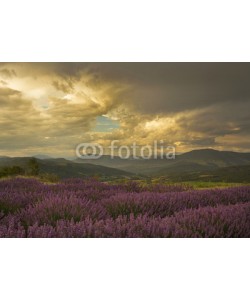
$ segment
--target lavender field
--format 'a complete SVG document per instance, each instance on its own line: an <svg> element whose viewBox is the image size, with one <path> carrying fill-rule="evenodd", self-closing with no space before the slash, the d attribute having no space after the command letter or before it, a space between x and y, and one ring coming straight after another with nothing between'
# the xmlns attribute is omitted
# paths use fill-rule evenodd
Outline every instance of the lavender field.
<svg viewBox="0 0 250 300"><path fill-rule="evenodd" d="M216 189L194 190L184 185L151 185L141 186L134 182L113 185L92 180L70 179L54 184L46 184L34 179L26 178L14 178L0 181L0 237L5 238L12 237L25 238L72 238L103 237L122 238L129 237L133 238L140 237L162 238L207 237L250 237L250 186L246 186Z"/></svg>

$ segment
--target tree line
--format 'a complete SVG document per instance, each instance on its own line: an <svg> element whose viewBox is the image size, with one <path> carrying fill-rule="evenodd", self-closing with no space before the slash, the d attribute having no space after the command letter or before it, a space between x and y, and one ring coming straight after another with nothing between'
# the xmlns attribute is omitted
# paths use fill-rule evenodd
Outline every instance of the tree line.
<svg viewBox="0 0 250 300"><path fill-rule="evenodd" d="M35 158L31 158L28 162L26 167L24 167L24 168L17 165L9 166L7 166L0 168L0 177L13 176L21 175L36 176L39 174L40 170L39 165L36 159Z"/></svg>

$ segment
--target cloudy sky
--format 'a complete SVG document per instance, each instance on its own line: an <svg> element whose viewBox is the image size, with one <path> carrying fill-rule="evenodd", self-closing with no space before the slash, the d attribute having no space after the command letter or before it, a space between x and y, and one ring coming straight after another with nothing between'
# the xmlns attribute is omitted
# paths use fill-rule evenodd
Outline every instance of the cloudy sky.
<svg viewBox="0 0 250 300"><path fill-rule="evenodd" d="M203 148L212 148L220 150L250 151L250 63L245 63L0 63L0 155L31 155L40 153L56 156L74 156L77 143L96 142L108 147L111 140L119 140L120 145L131 145L134 141L139 145L152 145L155 140L163 140L166 145L173 145L180 152Z"/></svg>

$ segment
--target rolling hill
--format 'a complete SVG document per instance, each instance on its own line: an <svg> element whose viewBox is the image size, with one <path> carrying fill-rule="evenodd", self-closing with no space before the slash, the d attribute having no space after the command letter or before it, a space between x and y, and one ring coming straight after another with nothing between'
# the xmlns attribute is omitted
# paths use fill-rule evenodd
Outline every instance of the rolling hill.
<svg viewBox="0 0 250 300"><path fill-rule="evenodd" d="M97 160L86 160L76 159L75 162L83 164L89 163L102 165L108 167L112 167L137 174L150 175L166 175L176 173L188 173L204 171L209 171L221 168L233 166L239 166L250 165L250 153L241 153L225 151L219 151L211 149L203 149L201 150L194 150L183 154L177 155L174 160L160 159L150 159L146 160L140 159L122 159L119 157L110 158L110 156L104 156Z"/></svg>
<svg viewBox="0 0 250 300"><path fill-rule="evenodd" d="M176 172L169 173L165 176L169 181L178 182L194 181L213 182L221 182L246 183L250 183L250 165L247 165L243 166L233 166L221 168L219 168L212 170L207 171L187 172Z"/></svg>
<svg viewBox="0 0 250 300"><path fill-rule="evenodd" d="M229 167L236 166L241 166L250 165L250 153L241 153L225 151L219 151L211 149L204 149L200 150L194 150L190 152L185 153L176 157L175 161L171 164L165 165L158 169L155 173L159 175L164 175L167 173L181 173L179 172L187 173L203 171L211 171L216 169Z"/></svg>
<svg viewBox="0 0 250 300"><path fill-rule="evenodd" d="M82 160L78 158L73 161L62 158L50 158L40 155L43 159L36 158L39 165L40 172L45 173L51 173L55 174L61 178L69 178L94 176L97 175L104 178L120 178L124 177L131 178L135 176L146 177L164 177L172 181L188 181L192 180L209 181L249 182L250 182L250 153L241 153L226 151L220 151L209 149L203 149L201 150L194 150L183 154L177 155L175 160L159 159L150 159L146 160L140 159L122 159L119 157L102 156L101 158L94 160ZM0 157L0 167L9 166L19 166L26 169L30 157L17 157L13 158L7 157Z"/></svg>
<svg viewBox="0 0 250 300"><path fill-rule="evenodd" d="M113 177L128 177L132 175L131 173L121 170L113 168L98 165L88 164L78 164L67 160L63 158L56 159L36 159L38 163L39 167L41 173L49 173L57 175L60 178L68 178L87 177L92 176ZM12 158L6 157L4 158L0 158L0 167L20 166L22 168L26 169L29 161L32 158L28 157L18 157Z"/></svg>

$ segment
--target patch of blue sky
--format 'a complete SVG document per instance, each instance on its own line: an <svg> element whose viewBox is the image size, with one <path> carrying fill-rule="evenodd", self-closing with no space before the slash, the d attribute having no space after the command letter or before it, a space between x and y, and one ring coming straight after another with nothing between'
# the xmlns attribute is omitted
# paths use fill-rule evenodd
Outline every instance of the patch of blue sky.
<svg viewBox="0 0 250 300"><path fill-rule="evenodd" d="M96 120L96 126L93 130L93 131L98 132L110 132L114 130L119 128L119 122L115 120L113 120L105 116L98 116Z"/></svg>

